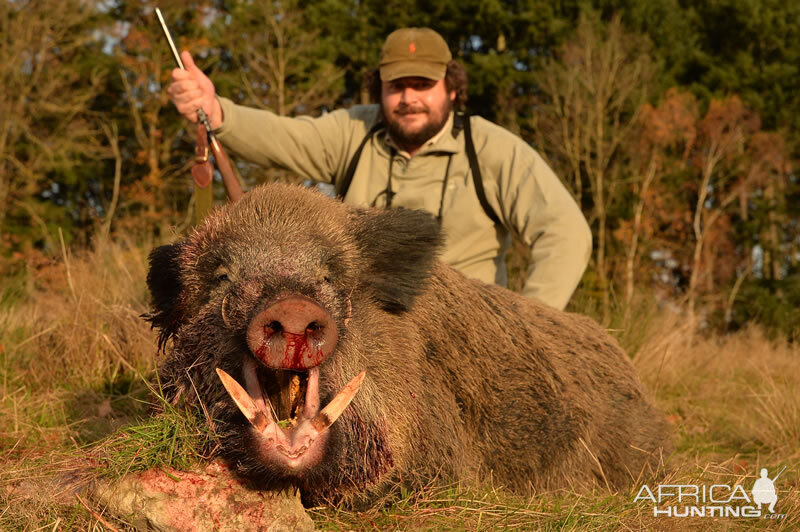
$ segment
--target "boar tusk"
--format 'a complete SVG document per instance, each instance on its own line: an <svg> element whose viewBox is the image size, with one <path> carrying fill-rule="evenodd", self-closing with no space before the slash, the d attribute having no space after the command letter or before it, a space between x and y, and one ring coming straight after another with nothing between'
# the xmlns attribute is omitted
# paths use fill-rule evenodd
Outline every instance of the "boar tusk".
<svg viewBox="0 0 800 532"><path fill-rule="evenodd" d="M303 417L306 419L311 419L318 414L320 408L319 391L319 366L309 369L303 413Z"/></svg>
<svg viewBox="0 0 800 532"><path fill-rule="evenodd" d="M323 432L334 423L348 406L359 390L366 373L365 369L351 380L329 403L324 409L311 420L311 424L319 433Z"/></svg>
<svg viewBox="0 0 800 532"><path fill-rule="evenodd" d="M267 417L257 406L253 400L243 387L234 379L224 371L219 368L215 369L226 390L233 400L236 405L248 420L258 431L263 433L266 428L272 423Z"/></svg>

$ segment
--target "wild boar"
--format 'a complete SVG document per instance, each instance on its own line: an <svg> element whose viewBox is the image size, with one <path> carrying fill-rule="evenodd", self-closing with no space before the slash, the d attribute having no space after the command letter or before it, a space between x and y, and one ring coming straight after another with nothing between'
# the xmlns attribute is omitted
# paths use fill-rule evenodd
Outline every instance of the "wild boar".
<svg viewBox="0 0 800 532"><path fill-rule="evenodd" d="M215 211L184 240L152 251L148 281L153 307L149 319L160 332L159 347L170 344L158 371L164 392L170 400L201 401L216 421L221 454L260 489L299 487L305 502L338 501L367 505L393 485L416 487L433 479L473 481L492 477L494 484L522 493L567 487L578 489L597 485L620 489L657 468L670 439L664 418L648 401L629 360L616 341L588 317L562 312L499 287L469 279L436 259L442 237L436 219L421 211L355 208L298 186L270 185L252 190L238 202Z"/></svg>

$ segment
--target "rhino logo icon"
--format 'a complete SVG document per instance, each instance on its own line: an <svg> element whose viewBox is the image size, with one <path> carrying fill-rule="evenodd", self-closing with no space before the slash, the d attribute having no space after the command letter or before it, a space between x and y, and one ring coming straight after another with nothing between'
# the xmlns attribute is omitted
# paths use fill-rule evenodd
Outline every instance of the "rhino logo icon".
<svg viewBox="0 0 800 532"><path fill-rule="evenodd" d="M770 479L766 468L762 468L760 472L760 478L755 481L752 490L752 494L753 502L761 509L762 504L769 504L768 509L770 513L774 513L774 507L777 501L777 494L774 485L775 480L785 471L785 466L774 478Z"/></svg>

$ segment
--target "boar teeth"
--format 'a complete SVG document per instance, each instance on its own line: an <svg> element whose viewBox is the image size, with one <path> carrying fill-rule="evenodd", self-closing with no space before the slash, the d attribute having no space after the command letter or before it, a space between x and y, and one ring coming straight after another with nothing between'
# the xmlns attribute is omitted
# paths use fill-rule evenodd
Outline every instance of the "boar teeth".
<svg viewBox="0 0 800 532"><path fill-rule="evenodd" d="M215 369L226 390L238 408L259 433L266 436L267 430L272 429L270 441L274 438L287 445L278 444L276 448L290 458L296 458L303 454L315 439L332 425L349 405L359 390L367 371L363 371L353 378L328 404L322 411L316 412L319 407L318 389L319 369L313 367L309 372L309 379L306 402L302 411L304 422L290 428L281 427L265 410L266 406L272 407L268 400L266 405L259 406L250 394L234 379L219 367ZM301 446L295 443L306 440Z"/></svg>
<svg viewBox="0 0 800 532"><path fill-rule="evenodd" d="M257 406L251 397L239 383L219 367L215 369L226 390L240 410L250 422L259 432L263 432L271 423L267 416Z"/></svg>
<svg viewBox="0 0 800 532"><path fill-rule="evenodd" d="M348 406L358 391L364 378L366 371L362 371L347 384L329 403L324 409L311 420L311 424L319 433L323 432L335 422L342 413Z"/></svg>

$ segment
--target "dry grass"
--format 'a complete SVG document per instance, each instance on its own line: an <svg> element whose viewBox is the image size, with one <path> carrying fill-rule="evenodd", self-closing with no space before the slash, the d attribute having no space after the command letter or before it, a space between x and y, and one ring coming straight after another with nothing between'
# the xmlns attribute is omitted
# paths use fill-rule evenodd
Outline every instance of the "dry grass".
<svg viewBox="0 0 800 532"><path fill-rule="evenodd" d="M140 316L147 308L148 296L145 285L147 248L110 242L98 249L71 256L65 252L56 260L30 262L24 270L6 279L0 291L0 457L0 529L34 529L59 522L58 528L89 525L88 515L73 499L65 500L54 492L51 497L22 497L26 486L44 477L73 471L88 444L98 441L139 417L147 415L149 394L142 375L150 375L154 366L155 336Z"/></svg>
<svg viewBox="0 0 800 532"><path fill-rule="evenodd" d="M689 328L673 315L654 325L656 331L634 357L634 362L643 380L661 407L672 415L681 436L679 440L685 449L701 450L723 457L735 454L756 454L784 460L800 458L800 348L789 344L769 341L757 327L751 327L728 337L691 335Z"/></svg>
<svg viewBox="0 0 800 532"><path fill-rule="evenodd" d="M115 244L28 268L27 272L5 281L0 293L0 529L105 529L73 496L68 482L81 474L119 473L165 461L176 464L198 458L190 437L204 438L202 422L178 423L170 410L151 418L148 404L155 396L144 383L155 364L155 336L139 316L147 310L146 255L149 248ZM772 474L787 466L776 486L779 497L777 510L787 516L780 520L653 517L652 504L634 501L640 485L626 493L545 493L526 500L491 487L437 486L404 496L380 509L362 513L330 508L312 509L312 517L321 529L557 529L561 530L662 529L732 529L766 527L788 530L800 527L800 348L766 339L756 327L727 337L695 333L677 316L648 311L635 328L615 332L634 354L633 360L648 389L675 426L677 452L670 460L670 471L662 484L741 484L748 494L761 466ZM42 482L47 478L61 478L45 491Z"/></svg>
<svg viewBox="0 0 800 532"><path fill-rule="evenodd" d="M144 282L147 250L139 247L110 244L100 249L73 257L65 255L58 261L30 266L27 272L9 280L0 293L0 408L3 421L2 445L12 442L19 447L38 445L43 441L53 443L81 437L83 428L102 419L113 420L116 415L131 413L130 395L141 391L142 385L136 374L150 372L154 364L154 336L140 316L147 310L148 296Z"/></svg>

